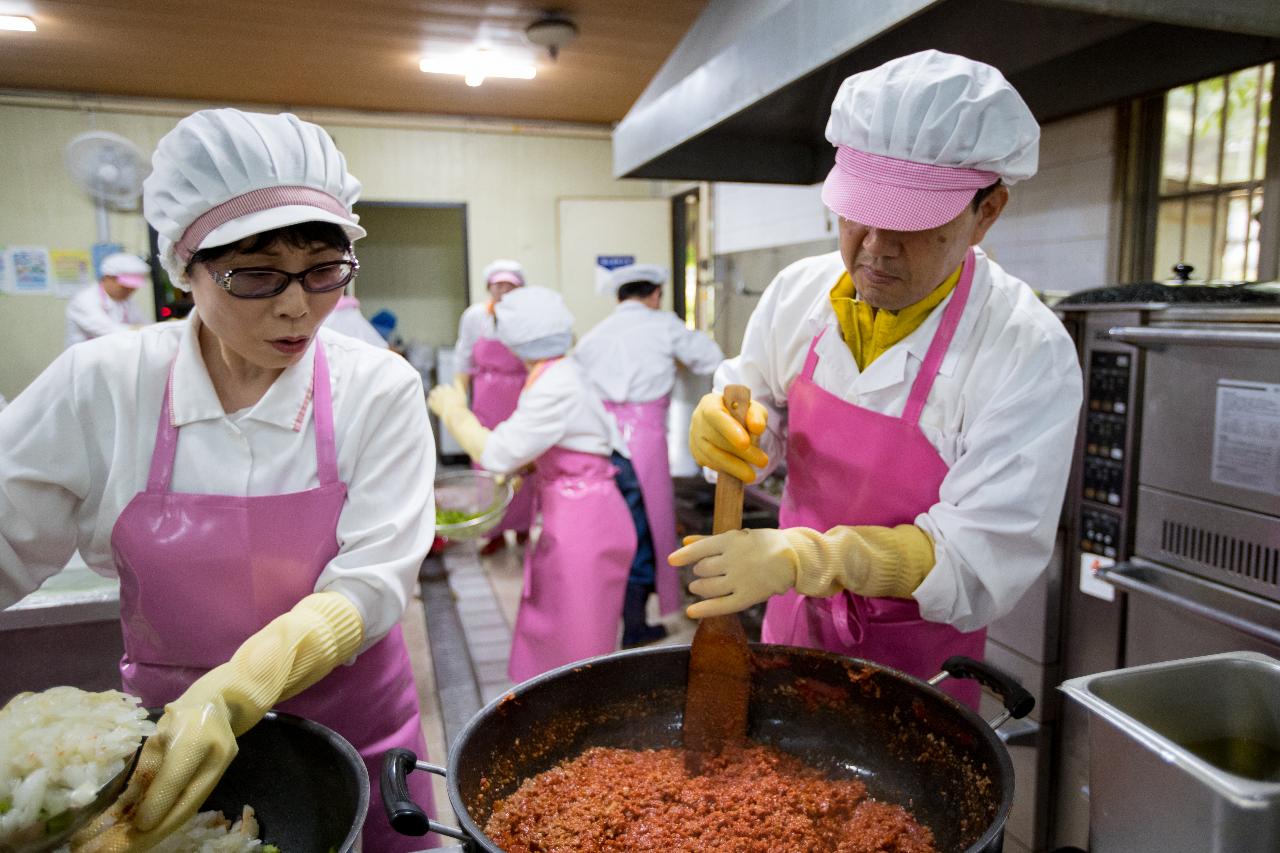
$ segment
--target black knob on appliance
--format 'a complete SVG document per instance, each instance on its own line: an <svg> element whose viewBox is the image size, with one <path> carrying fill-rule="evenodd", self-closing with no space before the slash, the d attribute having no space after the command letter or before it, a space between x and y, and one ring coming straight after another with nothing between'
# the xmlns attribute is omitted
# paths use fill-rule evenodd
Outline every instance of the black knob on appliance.
<svg viewBox="0 0 1280 853"><path fill-rule="evenodd" d="M1178 263L1172 268L1176 279L1180 282L1186 282L1190 280L1191 274L1194 270L1193 266L1183 263Z"/></svg>

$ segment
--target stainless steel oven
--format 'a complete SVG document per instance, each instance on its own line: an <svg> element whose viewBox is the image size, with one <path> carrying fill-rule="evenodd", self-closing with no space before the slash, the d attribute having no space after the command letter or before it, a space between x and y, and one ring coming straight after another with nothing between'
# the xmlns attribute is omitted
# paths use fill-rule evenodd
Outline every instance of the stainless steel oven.
<svg viewBox="0 0 1280 853"><path fill-rule="evenodd" d="M1059 306L1059 313L1077 341L1085 375L1086 401L1064 519L1065 558L1062 601L1061 680L1137 665L1247 649L1280 657L1280 307L1144 303ZM1051 759L1050 846L1087 846L1089 812L1087 715L1078 706L1062 705Z"/></svg>

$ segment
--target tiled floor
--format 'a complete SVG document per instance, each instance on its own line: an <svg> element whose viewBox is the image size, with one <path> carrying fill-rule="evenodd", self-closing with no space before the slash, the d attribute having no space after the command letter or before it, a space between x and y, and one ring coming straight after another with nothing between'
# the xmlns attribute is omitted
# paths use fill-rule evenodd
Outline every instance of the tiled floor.
<svg viewBox="0 0 1280 853"><path fill-rule="evenodd" d="M501 695L512 686L506 675L512 628L521 596L524 548L508 538L507 547L489 556L480 557L476 543L456 543L444 551L443 560L453 601L463 633L480 704L485 704ZM432 659L427 623L432 617L418 598L405 616L404 629L416 676L425 733L432 764L447 764L445 708L441 704L441 689L450 690L457 686L442 685L437 682L437 667ZM696 625L680 611L658 618L656 597L650 597L650 623L661 621L670 632L662 644L690 643ZM443 778L435 777L436 806L441 820L455 826Z"/></svg>

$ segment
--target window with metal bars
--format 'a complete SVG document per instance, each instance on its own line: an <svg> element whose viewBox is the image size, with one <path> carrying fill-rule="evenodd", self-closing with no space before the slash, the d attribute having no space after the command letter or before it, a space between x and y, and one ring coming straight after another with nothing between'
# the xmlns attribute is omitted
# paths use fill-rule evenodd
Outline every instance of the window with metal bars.
<svg viewBox="0 0 1280 853"><path fill-rule="evenodd" d="M1195 279L1246 281L1259 281L1260 259L1268 248L1261 245L1264 202L1267 180L1269 131L1276 86L1275 63L1268 63L1173 89L1164 95L1161 142L1151 276L1164 279L1178 263L1192 265Z"/></svg>

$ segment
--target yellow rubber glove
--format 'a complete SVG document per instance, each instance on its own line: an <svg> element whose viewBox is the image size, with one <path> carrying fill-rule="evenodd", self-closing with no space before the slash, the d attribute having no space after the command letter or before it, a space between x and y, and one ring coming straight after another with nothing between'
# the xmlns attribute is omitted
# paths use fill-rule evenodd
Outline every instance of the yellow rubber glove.
<svg viewBox="0 0 1280 853"><path fill-rule="evenodd" d="M363 622L352 601L336 591L311 594L243 642L230 661L209 671L166 707L155 734L147 740L127 790L106 814L76 835L75 853L100 853L104 851L144 851L157 844L197 812L237 752L236 738L255 725L272 706L305 690L356 653L363 638Z"/></svg>
<svg viewBox="0 0 1280 853"><path fill-rule="evenodd" d="M452 384L465 395L468 392L471 378L469 373L460 373L454 376Z"/></svg>
<svg viewBox="0 0 1280 853"><path fill-rule="evenodd" d="M690 591L705 598L687 608L687 615L694 619L737 612L794 588L800 594L826 598L845 590L870 597L908 597L920 585L935 563L932 539L916 525L900 525L893 528L874 526L841 526L824 533L807 528L740 530L709 537L686 537L685 546L668 557L672 566L694 565L693 572L699 579L690 584Z"/></svg>
<svg viewBox="0 0 1280 853"><path fill-rule="evenodd" d="M468 408L465 394L452 385L439 385L432 389L428 396L428 408L439 417L443 425L454 437L471 458L478 462L482 456L490 435L490 430L482 426L476 417Z"/></svg>
<svg viewBox="0 0 1280 853"><path fill-rule="evenodd" d="M690 430L690 449L695 460L701 465L749 483L755 481L756 473L752 467L763 468L768 465L768 455L752 443L752 437L762 435L766 427L768 413L762 404L752 401L748 408L745 430L727 408L721 392L711 392L702 397L692 416Z"/></svg>

